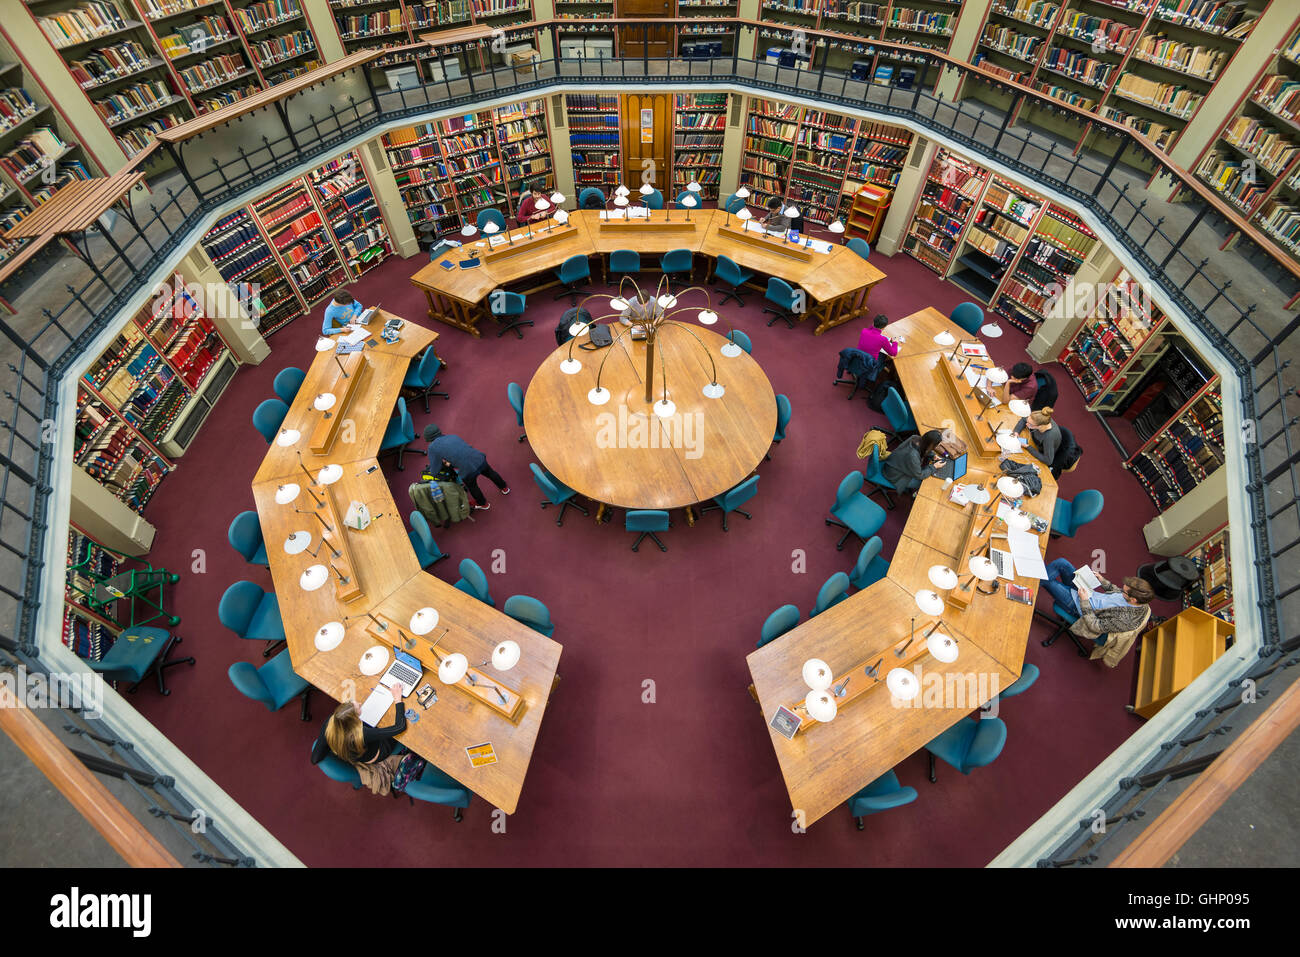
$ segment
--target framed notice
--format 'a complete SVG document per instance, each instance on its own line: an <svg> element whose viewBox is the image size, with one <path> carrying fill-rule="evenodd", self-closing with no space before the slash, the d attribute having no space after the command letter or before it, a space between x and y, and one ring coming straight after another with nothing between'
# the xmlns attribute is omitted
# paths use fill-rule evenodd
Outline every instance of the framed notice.
<svg viewBox="0 0 1300 957"><path fill-rule="evenodd" d="M799 715L784 706L780 706L770 721L770 726L789 740L793 738L801 723L801 719Z"/></svg>
<svg viewBox="0 0 1300 957"><path fill-rule="evenodd" d="M640 142L644 144L651 144L654 140L653 130L654 124L654 110L651 108L644 108L640 110Z"/></svg>
<svg viewBox="0 0 1300 957"><path fill-rule="evenodd" d="M466 752L472 767L477 768L497 763L497 757L491 743L484 743L479 745L465 748Z"/></svg>

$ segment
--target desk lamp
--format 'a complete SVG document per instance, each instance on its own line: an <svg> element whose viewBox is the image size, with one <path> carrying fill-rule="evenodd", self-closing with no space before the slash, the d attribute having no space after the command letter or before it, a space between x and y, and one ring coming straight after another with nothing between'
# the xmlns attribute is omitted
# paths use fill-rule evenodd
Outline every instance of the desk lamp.
<svg viewBox="0 0 1300 957"><path fill-rule="evenodd" d="M535 210L544 211L551 208L552 204L545 198L539 198L535 204ZM532 238L531 225L531 220L526 220L526 228L528 232L529 238Z"/></svg>
<svg viewBox="0 0 1300 957"><path fill-rule="evenodd" d="M426 606L416 611L412 616L409 622L409 629L418 636L425 636L438 624L439 614L436 609Z"/></svg>
<svg viewBox="0 0 1300 957"><path fill-rule="evenodd" d="M317 475L318 482L322 485L330 485L339 480L343 474L343 466L332 463L321 468Z"/></svg>
<svg viewBox="0 0 1300 957"><path fill-rule="evenodd" d="M309 567L300 576L300 587L305 591L315 591L325 584L329 577L328 571L324 565L317 564Z"/></svg>
<svg viewBox="0 0 1300 957"><path fill-rule="evenodd" d="M310 532L303 530L299 530L294 532L286 538L283 548L286 553L291 555L298 554L306 550L310 545L312 538Z"/></svg>
<svg viewBox="0 0 1300 957"><path fill-rule="evenodd" d="M978 555L969 559L968 568L972 577L964 584L969 585L976 579L985 584L994 581L998 576L998 569L988 557L982 555ZM988 595L997 593L996 584L990 591L981 586L975 588L979 593Z"/></svg>
<svg viewBox="0 0 1300 957"><path fill-rule="evenodd" d="M801 675L806 685L813 691L823 691L829 688L834 678L833 672L827 663L820 659L810 657L802 666Z"/></svg>
<svg viewBox="0 0 1300 957"><path fill-rule="evenodd" d="M1003 333L995 315L991 317L989 322L980 327L980 331L981 335L991 338L996 338L1001 337Z"/></svg>
<svg viewBox="0 0 1300 957"><path fill-rule="evenodd" d="M295 483L287 483L277 486L274 498L275 504L290 504L296 499L300 491L300 487Z"/></svg>
<svg viewBox="0 0 1300 957"><path fill-rule="evenodd" d="M833 234L840 235L845 232L845 227L842 221L836 219L827 225L827 229Z"/></svg>
<svg viewBox="0 0 1300 957"><path fill-rule="evenodd" d="M501 230L494 222L488 221L482 228L482 232L486 235L490 237ZM509 230L506 230L508 244L513 245ZM489 247L492 245L489 240Z"/></svg>
<svg viewBox="0 0 1300 957"><path fill-rule="evenodd" d="M341 643L345 633L345 628L342 622L336 621L329 621L315 633L314 640L315 647L322 651L331 651Z"/></svg>
<svg viewBox="0 0 1300 957"><path fill-rule="evenodd" d="M680 203L686 210L686 221L690 223L690 218L689 214L691 209L695 207L698 203L698 201L694 195L683 196Z"/></svg>
<svg viewBox="0 0 1300 957"><path fill-rule="evenodd" d="M927 650L937 660L944 663L950 663L958 659L959 649L957 642L947 634L935 631L927 640Z"/></svg>
<svg viewBox="0 0 1300 957"><path fill-rule="evenodd" d="M630 192L626 186L621 183L614 191L614 195L626 197L630 195ZM645 193L646 191L643 186L642 192Z"/></svg>
<svg viewBox="0 0 1300 957"><path fill-rule="evenodd" d="M569 219L569 213L562 209L558 209L554 215L554 219L558 224L563 225L567 223Z"/></svg>
<svg viewBox="0 0 1300 957"><path fill-rule="evenodd" d="M686 190L696 195L697 200L702 189L701 184L693 180L686 185Z"/></svg>
<svg viewBox="0 0 1300 957"><path fill-rule="evenodd" d="M319 353L322 352L330 351L336 348L337 342L333 337L328 337L322 336L315 342L315 351Z"/></svg>
<svg viewBox="0 0 1300 957"><path fill-rule="evenodd" d="M987 504L991 498L990 492L982 485L977 485L966 490L966 497L969 502L978 506Z"/></svg>
<svg viewBox="0 0 1300 957"><path fill-rule="evenodd" d="M508 671L516 665L521 657L521 650L519 644L511 640L505 640L500 643L494 649L490 660L494 668L500 671Z"/></svg>
<svg viewBox="0 0 1300 957"><path fill-rule="evenodd" d="M934 342L942 346L946 346L954 344L956 340L952 334L945 329L933 337Z"/></svg>
<svg viewBox="0 0 1300 957"><path fill-rule="evenodd" d="M996 438L997 443L1002 452L1008 455L1016 454L1022 452L1024 449L1018 437L1010 431L998 431Z"/></svg>
<svg viewBox="0 0 1300 957"><path fill-rule="evenodd" d="M991 501L986 507L986 512L993 512L999 498L1018 499L1024 495L1024 486L1012 476L1004 475L996 481L996 492Z"/></svg>
<svg viewBox="0 0 1300 957"><path fill-rule="evenodd" d="M446 684L451 685L455 684L465 677L468 672L469 663L465 655L458 652L448 655L439 662L438 673L439 680Z"/></svg>
<svg viewBox="0 0 1300 957"><path fill-rule="evenodd" d="M462 226L459 234L467 240L475 236L479 232L476 226L467 223Z"/></svg>
<svg viewBox="0 0 1300 957"><path fill-rule="evenodd" d="M566 197L561 193L557 191L552 193L549 198L549 201L558 208L566 201Z"/></svg>
<svg viewBox="0 0 1300 957"><path fill-rule="evenodd" d="M1012 398L1008 404L1008 409L1011 413L1019 418L1025 418L1031 413L1032 408L1029 402L1025 400L1017 398Z"/></svg>
<svg viewBox="0 0 1300 957"><path fill-rule="evenodd" d="M295 429L286 429L282 428L278 434L276 440L277 445L281 447L287 447L293 445L301 437L301 433Z"/></svg>
<svg viewBox="0 0 1300 957"><path fill-rule="evenodd" d="M936 564L929 568L928 577L931 583L937 588L943 590L949 590L956 586L958 579L957 573L951 567Z"/></svg>
<svg viewBox="0 0 1300 957"><path fill-rule="evenodd" d="M746 187L742 186L736 190L733 196L742 200L742 210L744 207L744 202L751 195L749 190ZM731 213L728 206L726 210L727 214L727 223L729 224Z"/></svg>
<svg viewBox="0 0 1300 957"><path fill-rule="evenodd" d="M317 395L313 401L313 408L323 413L323 418L328 419L332 417L329 410L336 404L337 398L333 393L326 392Z"/></svg>
<svg viewBox="0 0 1300 957"><path fill-rule="evenodd" d="M838 709L834 696L825 690L811 692L806 698L804 704L804 709L812 719L820 723L826 723L832 721L836 716Z"/></svg>
<svg viewBox="0 0 1300 957"><path fill-rule="evenodd" d="M911 672L902 668L894 668L886 675L886 685L892 696L900 701L909 701L917 697L920 692L920 684L915 675Z"/></svg>
<svg viewBox="0 0 1300 957"><path fill-rule="evenodd" d="M747 230L747 222L752 218L752 214L747 207L742 207L742 209L736 212L736 217L741 223L740 227L742 231Z"/></svg>
<svg viewBox="0 0 1300 957"><path fill-rule="evenodd" d="M615 206L622 209L629 205L629 201L627 197L623 196L616 196L613 201Z"/></svg>

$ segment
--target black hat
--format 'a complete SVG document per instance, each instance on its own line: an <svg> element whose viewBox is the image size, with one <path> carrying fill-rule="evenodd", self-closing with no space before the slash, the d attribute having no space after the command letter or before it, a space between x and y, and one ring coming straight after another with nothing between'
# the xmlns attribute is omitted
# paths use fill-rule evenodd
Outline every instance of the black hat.
<svg viewBox="0 0 1300 957"><path fill-rule="evenodd" d="M434 424L429 424L424 428L423 436L426 442L429 442L441 434L440 428Z"/></svg>

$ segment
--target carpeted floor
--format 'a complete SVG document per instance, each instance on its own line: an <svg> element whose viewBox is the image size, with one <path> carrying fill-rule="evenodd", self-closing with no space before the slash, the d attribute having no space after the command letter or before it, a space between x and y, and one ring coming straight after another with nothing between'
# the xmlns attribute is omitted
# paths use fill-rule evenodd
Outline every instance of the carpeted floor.
<svg viewBox="0 0 1300 957"><path fill-rule="evenodd" d="M857 343L856 324L814 338L809 328L766 327L760 292L722 313L753 338L753 355L794 408L787 438L764 466L751 522L734 516L725 535L714 512L690 529L679 519L665 536L666 555L648 544L634 554L620 516L602 528L571 510L559 529L528 474L529 453L505 396L508 381L524 385L555 346L553 329L568 300L532 297L523 341L488 330L481 341L439 325L443 386L452 399L434 399L431 416L414 404L417 435L430 420L481 448L513 487L507 498L482 481L492 508L436 537L451 557L433 570L452 581L463 556L490 568L493 549L505 550L506 572L488 576L496 600L521 592L545 601L557 626L563 682L548 706L517 813L494 831L492 809L477 797L458 825L449 809L378 798L329 780L308 762L308 750L334 703L316 692L311 723L300 723L295 706L274 714L236 693L225 672L236 659L262 663L259 646L236 638L216 621L217 602L228 584L246 578L270 588L269 572L246 564L226 543L227 526L237 512L253 507L249 483L267 448L250 419L281 367L309 364L322 308L273 336L269 360L239 373L175 472L163 482L145 515L159 530L151 560L183 574L173 593L186 651L199 657L197 666L171 672L169 699L142 687L136 704L218 783L308 865L984 865L1139 726L1122 708L1131 696L1132 656L1116 671L1079 659L1066 639L1044 650L1045 624L1036 623L1026 657L1044 671L1036 687L1002 706L1009 742L996 764L967 776L941 765L938 784L926 781L926 752L915 753L896 768L901 781L921 792L914 804L869 818L862 834L842 808L798 835L762 716L745 690L750 680L745 664L765 617L780 604L794 602L806 618L820 583L855 560L852 547L836 552L837 531L822 522L841 477L862 464L854 453L864 431L880 418L832 385L838 349ZM1140 530L1155 512L1065 373L1055 366L1061 393L1059 416L1086 449L1081 466L1060 483L1067 498L1090 486L1105 493L1107 512L1076 540L1057 540L1050 551L1084 564L1104 549L1108 575L1118 579L1149 558ZM948 312L965 297L909 257L872 257L889 277L872 294L873 310L898 318L931 304ZM423 261L393 259L358 283L357 297L415 321L426 322L424 297L406 281ZM1004 366L1024 357L1025 337L1006 325L991 351ZM408 513L406 486L421 463L411 456L403 473L386 464L398 508ZM906 514L901 505L881 532L889 556ZM807 573L791 573L793 551L806 552ZM654 681L654 703L643 703L644 682Z"/></svg>

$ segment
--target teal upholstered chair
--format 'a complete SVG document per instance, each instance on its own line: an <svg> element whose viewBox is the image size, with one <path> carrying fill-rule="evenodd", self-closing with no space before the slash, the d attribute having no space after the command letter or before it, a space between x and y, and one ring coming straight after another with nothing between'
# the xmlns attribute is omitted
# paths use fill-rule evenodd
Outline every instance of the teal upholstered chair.
<svg viewBox="0 0 1300 957"><path fill-rule="evenodd" d="M261 702L271 711L278 711L297 696L302 698L300 718L304 721L310 720L310 710L309 706L310 684L294 672L289 651L286 649L259 668L247 662L236 662L229 667L228 676L238 691L250 699Z"/></svg>
<svg viewBox="0 0 1300 957"><path fill-rule="evenodd" d="M327 753L316 765L329 779L342 783L350 784L354 790L359 790L362 786L359 773L354 765L337 757L332 753Z"/></svg>
<svg viewBox="0 0 1300 957"><path fill-rule="evenodd" d="M275 647L286 640L284 626L276 595L272 592L267 592L254 582L245 580L234 583L228 587L219 602L218 617L220 622L243 639L265 641L268 645L262 654L268 658Z"/></svg>
<svg viewBox="0 0 1300 957"><path fill-rule="evenodd" d="M257 511L248 510L237 515L230 525L228 531L228 539L232 547L250 564L269 566L266 548Z"/></svg>
<svg viewBox="0 0 1300 957"><path fill-rule="evenodd" d="M769 327L779 320L785 321L789 328L794 328L796 317L794 311L798 297L794 289L785 281L777 277L770 277L765 294L765 300L774 305L775 309L763 308L762 312L770 314L774 317L766 323Z"/></svg>
<svg viewBox="0 0 1300 957"><path fill-rule="evenodd" d="M1081 492L1072 500L1057 497L1051 524L1051 537L1055 538L1060 536L1073 537L1081 527L1099 517L1104 507L1104 496L1099 490L1089 489Z"/></svg>
<svg viewBox="0 0 1300 957"><path fill-rule="evenodd" d="M728 213L733 214L737 213L746 206L746 202L745 198L740 197L733 193L728 195L722 207Z"/></svg>
<svg viewBox="0 0 1300 957"><path fill-rule="evenodd" d="M882 409L890 425L891 430L897 437L917 432L918 428L909 405L902 398L894 388L890 385L882 405Z"/></svg>
<svg viewBox="0 0 1300 957"><path fill-rule="evenodd" d="M535 463L530 463L530 468L535 482L546 497L540 505L544 509L549 505L559 505L560 509L556 524L560 527L566 508L573 507L585 516L589 514L589 510L573 501L577 492L562 483Z"/></svg>
<svg viewBox="0 0 1300 957"><path fill-rule="evenodd" d="M741 330L733 329L727 335L728 339L738 345L748 354L752 354L752 343L749 336Z"/></svg>
<svg viewBox="0 0 1300 957"><path fill-rule="evenodd" d="M753 475L733 488L719 496L715 497L713 502L700 508L700 514L714 510L722 510L722 528L724 532L728 531L727 515L732 512L737 512L747 519L751 519L752 515L738 507L754 497L757 492L757 486L760 476Z"/></svg>
<svg viewBox="0 0 1300 957"><path fill-rule="evenodd" d="M519 340L523 338L521 326L534 326L534 320L522 318L526 309L526 297L521 294L502 290L499 295L495 292L489 295L490 307L494 318L502 327L498 332L498 339L507 332L514 331Z"/></svg>
<svg viewBox="0 0 1300 957"><path fill-rule="evenodd" d="M949 318L966 332L971 335L977 335L984 321L984 310L974 302L964 302L954 309Z"/></svg>
<svg viewBox="0 0 1300 957"><path fill-rule="evenodd" d="M279 399L287 405L291 405L306 375L305 371L299 368L291 366L281 370L276 376L273 382L273 391Z"/></svg>
<svg viewBox="0 0 1300 957"><path fill-rule="evenodd" d="M693 273L694 263L694 256L692 250L683 248L668 251L660 257L660 264L663 271L666 275L686 274L688 280Z"/></svg>
<svg viewBox="0 0 1300 957"><path fill-rule="evenodd" d="M870 247L866 240L859 237L854 237L848 240L847 247L858 255L862 260L868 260L871 252Z"/></svg>
<svg viewBox="0 0 1300 957"><path fill-rule="evenodd" d="M453 820L459 822L463 820L462 810L471 804L471 792L444 772L431 764L427 764L418 778L409 782L404 791L413 806L416 800L454 808Z"/></svg>
<svg viewBox="0 0 1300 957"><path fill-rule="evenodd" d="M496 605L491 596L486 576L479 565L471 559L466 558L461 561L458 569L461 577L453 586L457 589L476 598L492 607Z"/></svg>
<svg viewBox="0 0 1300 957"><path fill-rule="evenodd" d="M1069 628L1078 620L1079 616L1076 612L1054 601L1052 605L1052 611L1055 616L1053 623L1057 626L1052 635L1040 642L1043 647L1050 647L1063 633L1069 633L1080 657L1088 657L1091 652L1082 639L1070 632ZM1104 635L1093 641L1094 646L1104 644L1108 636Z"/></svg>
<svg viewBox="0 0 1300 957"><path fill-rule="evenodd" d="M565 296L570 296L571 305L576 305L576 292L583 285L590 283L590 267L587 256L583 254L578 254L565 259L560 266L553 272L565 289L552 298L559 299Z"/></svg>
<svg viewBox="0 0 1300 957"><path fill-rule="evenodd" d="M965 774L969 774L971 770L991 764L1001 753L1006 743L1007 731L1005 723L998 718L965 717L924 746L930 755L930 782L937 781L935 759L939 758Z"/></svg>
<svg viewBox="0 0 1300 957"><path fill-rule="evenodd" d="M1040 678L1040 669L1032 663L1024 663L1019 678L1000 693L998 697L999 701L1014 697L1029 689Z"/></svg>
<svg viewBox="0 0 1300 957"><path fill-rule="evenodd" d="M777 444L783 441L786 436L786 431L792 415L792 405L787 395L777 393L776 397L777 413L777 422L773 440Z"/></svg>
<svg viewBox="0 0 1300 957"><path fill-rule="evenodd" d="M826 519L826 525L847 529L835 547L842 551L844 544L850 534L854 534L864 543L882 527L886 519L885 511L861 492L863 476L861 472L855 470L846 475L837 488L835 501L829 510L834 519Z"/></svg>
<svg viewBox="0 0 1300 957"><path fill-rule="evenodd" d="M518 428L524 428L524 393L522 388L517 382L509 382L507 388L507 398L516 415ZM522 442L526 439L526 433L521 433L517 441Z"/></svg>
<svg viewBox="0 0 1300 957"><path fill-rule="evenodd" d="M151 675L156 677L160 693L165 696L171 693L166 686L164 674L166 669L181 664L195 664L194 657L169 658L170 651L183 639L163 629L143 626L134 626L122 632L99 661L83 659L88 667L110 681L126 681L131 683L127 690L133 693L143 681Z"/></svg>
<svg viewBox="0 0 1300 957"><path fill-rule="evenodd" d="M658 537L657 532L666 531L671 525L669 514L666 510L630 510L625 513L625 531L640 533L631 547L633 551L638 551L641 541L648 536L654 541L661 551L666 552L667 548Z"/></svg>
<svg viewBox="0 0 1300 957"><path fill-rule="evenodd" d="M884 476L882 464L880 459L878 446L872 446L866 469L866 480L871 482L874 487L868 494L881 493L887 508L891 509L895 506L890 491L896 491L896 487Z"/></svg>
<svg viewBox="0 0 1300 957"><path fill-rule="evenodd" d="M416 437L412 418L407 408L405 398L399 397L397 401L397 415L390 419L381 442L378 455L395 454L397 458L396 470L403 470L403 458L409 444Z"/></svg>
<svg viewBox="0 0 1300 957"><path fill-rule="evenodd" d="M854 567L850 574L850 585L861 590L885 577L889 568L889 561L879 555L884 544L879 536L874 536L862 547Z"/></svg>
<svg viewBox="0 0 1300 957"><path fill-rule="evenodd" d="M800 615L799 609L794 604L786 604L769 615L763 625L757 647L761 648L766 644L791 630L799 623Z"/></svg>
<svg viewBox="0 0 1300 957"><path fill-rule="evenodd" d="M728 287L718 305L724 305L733 298L742 306L746 305L738 292L741 286L753 278L754 273L749 270L744 270L730 257L718 254L714 270L714 278Z"/></svg>
<svg viewBox="0 0 1300 957"><path fill-rule="evenodd" d="M507 228L505 217L500 211L494 208L484 208L478 212L476 220L476 226L481 231L486 224L491 223L495 224L498 230L504 232Z"/></svg>
<svg viewBox="0 0 1300 957"><path fill-rule="evenodd" d="M289 405L278 399L267 399L258 405L254 411L252 419L254 427L261 433L269 445L275 437L289 410Z"/></svg>
<svg viewBox="0 0 1300 957"><path fill-rule="evenodd" d="M421 568L427 568L439 561L450 556L441 550L433 537L426 518L417 510L410 513L409 521L411 528L408 537Z"/></svg>
<svg viewBox="0 0 1300 957"><path fill-rule="evenodd" d="M642 196L642 200L647 208L653 210L662 210L664 206L664 201L663 194L657 189L652 190L654 191Z"/></svg>
<svg viewBox="0 0 1300 957"><path fill-rule="evenodd" d="M890 770L851 797L848 802L849 811L854 820L858 830L865 830L863 818L868 815L912 803L919 796L914 788L901 786L894 771Z"/></svg>
<svg viewBox="0 0 1300 957"><path fill-rule="evenodd" d="M578 203L580 209L600 209L605 207L607 203L606 197L601 189L594 187L586 187L579 192Z"/></svg>
<svg viewBox="0 0 1300 957"><path fill-rule="evenodd" d="M505 614L549 638L553 635L555 628L546 605L537 599L526 595L513 595L506 600L502 609Z"/></svg>
<svg viewBox="0 0 1300 957"><path fill-rule="evenodd" d="M636 250L621 249L614 251L610 254L608 272L618 277L637 274L641 271L640 254Z"/></svg>
<svg viewBox="0 0 1300 957"><path fill-rule="evenodd" d="M438 396L449 400L449 393L434 390L439 385L438 374L442 366L441 360L430 345L418 359L410 365L402 383L404 389L414 390L424 402L426 414L430 412L430 396Z"/></svg>
<svg viewBox="0 0 1300 957"><path fill-rule="evenodd" d="M850 583L848 575L843 572L838 572L831 575L818 591L815 604L810 613L810 618L816 616L837 604L847 599Z"/></svg>

